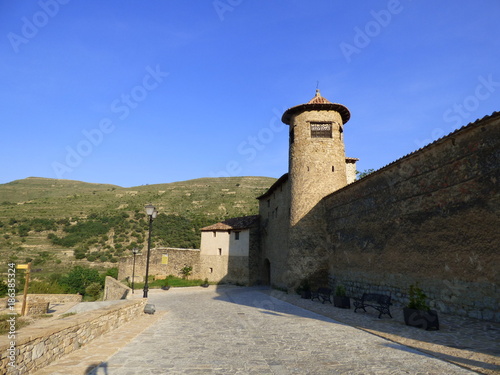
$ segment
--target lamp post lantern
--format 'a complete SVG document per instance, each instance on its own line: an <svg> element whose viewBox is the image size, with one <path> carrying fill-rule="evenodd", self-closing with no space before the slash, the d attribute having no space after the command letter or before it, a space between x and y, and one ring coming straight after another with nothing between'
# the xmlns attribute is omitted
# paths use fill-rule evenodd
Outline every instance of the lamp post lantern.
<svg viewBox="0 0 500 375"><path fill-rule="evenodd" d="M151 244L151 240L152 224L157 215L157 211L155 207L153 205L149 204L145 206L146 214L148 215L149 219L149 232L147 250L146 268L145 281L143 292L143 298L148 298L148 293L149 287L148 282L149 270L150 252Z"/></svg>
<svg viewBox="0 0 500 375"><path fill-rule="evenodd" d="M132 281L132 292L134 295L134 290L135 272L135 268L136 256L139 252L139 249L137 248L135 248L132 250L133 254L133 264Z"/></svg>

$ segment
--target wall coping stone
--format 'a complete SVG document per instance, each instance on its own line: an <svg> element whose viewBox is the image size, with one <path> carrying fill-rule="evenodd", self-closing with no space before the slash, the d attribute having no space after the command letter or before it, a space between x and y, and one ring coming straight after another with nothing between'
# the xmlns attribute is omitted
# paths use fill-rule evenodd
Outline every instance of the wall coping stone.
<svg viewBox="0 0 500 375"><path fill-rule="evenodd" d="M147 299L142 299L138 300L123 300L123 303L118 303L101 309L80 313L66 317L40 321L22 328L17 331L16 342L16 347L28 342L39 338L49 336L64 330L73 326L79 326L83 323L85 323L106 315L110 315L115 311L138 304L146 304ZM2 336L0 339L0 348L7 346L8 340L7 336Z"/></svg>

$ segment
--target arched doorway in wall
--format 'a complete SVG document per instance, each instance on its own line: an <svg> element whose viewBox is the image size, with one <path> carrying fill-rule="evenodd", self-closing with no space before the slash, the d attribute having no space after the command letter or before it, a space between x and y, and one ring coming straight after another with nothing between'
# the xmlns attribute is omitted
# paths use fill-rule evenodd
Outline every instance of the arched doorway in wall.
<svg viewBox="0 0 500 375"><path fill-rule="evenodd" d="M266 285L270 285L271 283L271 265L269 259L266 258L264 261L263 273L262 278L263 276L263 284Z"/></svg>

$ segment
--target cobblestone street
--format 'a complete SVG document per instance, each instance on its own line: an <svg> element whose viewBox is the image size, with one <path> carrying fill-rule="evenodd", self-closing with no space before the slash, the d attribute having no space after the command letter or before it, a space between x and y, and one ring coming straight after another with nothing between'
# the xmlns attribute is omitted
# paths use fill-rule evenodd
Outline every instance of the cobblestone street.
<svg viewBox="0 0 500 375"><path fill-rule="evenodd" d="M156 304L155 322L112 355L99 361L93 360L93 365L101 364L93 370L81 358L71 363L71 358L63 359L36 374L91 374L122 375L145 374L416 374L469 374L473 372L403 345L379 337L278 299L257 288L223 286L207 288L175 288L168 291L151 291L150 302ZM99 351L98 342L89 345L87 357L93 351ZM120 329L114 335L114 342L119 341L124 331Z"/></svg>

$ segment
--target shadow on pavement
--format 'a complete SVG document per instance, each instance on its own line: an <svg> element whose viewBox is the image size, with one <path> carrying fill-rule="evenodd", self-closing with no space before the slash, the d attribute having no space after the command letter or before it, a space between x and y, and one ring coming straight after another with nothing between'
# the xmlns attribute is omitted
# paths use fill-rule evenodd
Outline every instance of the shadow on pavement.
<svg viewBox="0 0 500 375"><path fill-rule="evenodd" d="M441 327L440 331L428 331L406 326L403 320L402 308L397 306L390 307L393 318L385 317L377 318L378 312L360 312L354 313L353 309L339 309L328 303L324 304L318 302L300 298L300 296L265 287L230 287L223 285L217 287L218 295L215 299L260 309L263 316L268 315L291 314L306 318L323 320L336 324L348 325L392 341L398 344L389 344L400 350L405 350L399 344L476 371L484 370L486 374L495 373L500 370L498 339L500 335L500 324L469 318L440 314ZM277 303L277 299L302 309L291 309L287 304ZM256 291L260 292L259 297L255 297ZM253 297L249 297L249 293L253 293Z"/></svg>
<svg viewBox="0 0 500 375"><path fill-rule="evenodd" d="M430 355L447 361L468 369L472 368L485 370L496 371L500 370L498 366L489 363L471 359L442 353L429 350L424 350L410 346L403 346L399 344L393 343L386 343L385 346L395 349L399 350L408 351L410 350L415 353L422 355Z"/></svg>
<svg viewBox="0 0 500 375"><path fill-rule="evenodd" d="M108 370L108 366L107 362L103 362L96 364L92 364L88 366L84 373L86 375L109 375Z"/></svg>

